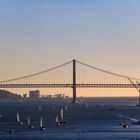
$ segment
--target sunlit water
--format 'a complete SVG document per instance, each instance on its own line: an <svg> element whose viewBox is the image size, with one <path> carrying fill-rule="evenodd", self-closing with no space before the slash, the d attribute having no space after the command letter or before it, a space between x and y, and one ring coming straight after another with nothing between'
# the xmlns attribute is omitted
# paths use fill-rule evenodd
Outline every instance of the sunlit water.
<svg viewBox="0 0 140 140"><path fill-rule="evenodd" d="M94 140L92 139L99 140L97 139L106 140L132 140L134 138L140 139L140 125L132 125L132 123L140 119L140 107L135 107L139 100L136 98L88 98L84 99L78 99L78 104L72 104L70 100L57 100L53 99L43 100L36 100L4 101L0 101L0 140L31 140L33 139L38 140L55 140L59 139L62 140L66 139L75 140L84 140L89 139ZM55 122L56 115L58 114L61 108L64 108L64 117L66 124L61 125L57 126ZM41 132L39 126L41 115L43 118L43 123L47 130L48 131ZM34 127L33 129L28 129L27 124L27 118L29 115L31 119L31 122ZM18 111L20 119L24 124L21 126L17 124L16 119L16 115ZM129 127L126 129L119 124L124 122L125 118ZM12 134L8 132L11 129L15 131Z"/></svg>

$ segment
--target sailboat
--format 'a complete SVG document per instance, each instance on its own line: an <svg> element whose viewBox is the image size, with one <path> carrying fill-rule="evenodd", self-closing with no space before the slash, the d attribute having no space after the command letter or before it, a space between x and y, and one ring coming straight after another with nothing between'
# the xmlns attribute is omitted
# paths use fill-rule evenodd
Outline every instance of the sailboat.
<svg viewBox="0 0 140 140"><path fill-rule="evenodd" d="M124 127L122 128L128 128L128 123L126 122L126 118L124 118L124 122L122 126Z"/></svg>
<svg viewBox="0 0 140 140"><path fill-rule="evenodd" d="M132 121L132 125L140 125L140 118L138 121L138 119L127 116L119 115L119 117L125 117L126 120L126 118L131 121Z"/></svg>
<svg viewBox="0 0 140 140"><path fill-rule="evenodd" d="M43 125L43 120L41 116L40 123L40 129L41 131L45 131L46 129Z"/></svg>
<svg viewBox="0 0 140 140"><path fill-rule="evenodd" d="M66 124L66 121L64 121L64 112L63 108L61 108L60 113L60 114L56 116L56 123L58 127L60 124ZM59 117L60 115L60 119Z"/></svg>
<svg viewBox="0 0 140 140"><path fill-rule="evenodd" d="M64 112L63 107L60 111L60 119L59 123L62 124L66 124L66 122L64 120Z"/></svg>
<svg viewBox="0 0 140 140"><path fill-rule="evenodd" d="M20 125L23 125L23 122L20 121L19 113L17 111L17 117L16 115L17 119L17 123Z"/></svg>
<svg viewBox="0 0 140 140"><path fill-rule="evenodd" d="M62 124L66 124L66 122L64 120L64 112L63 107L60 111L60 123Z"/></svg>
<svg viewBox="0 0 140 140"><path fill-rule="evenodd" d="M27 124L29 129L33 129L33 126L31 124L30 117L28 115Z"/></svg>

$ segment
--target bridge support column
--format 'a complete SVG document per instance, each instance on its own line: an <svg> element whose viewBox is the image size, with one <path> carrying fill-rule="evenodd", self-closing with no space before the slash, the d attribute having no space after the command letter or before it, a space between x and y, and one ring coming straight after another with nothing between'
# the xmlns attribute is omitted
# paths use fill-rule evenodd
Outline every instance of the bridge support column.
<svg viewBox="0 0 140 140"><path fill-rule="evenodd" d="M73 90L73 101L71 102L76 103L76 60L73 60L73 88L72 86Z"/></svg>
<svg viewBox="0 0 140 140"><path fill-rule="evenodd" d="M135 106L140 106L140 89L139 91L139 99L137 100L139 100L137 105Z"/></svg>

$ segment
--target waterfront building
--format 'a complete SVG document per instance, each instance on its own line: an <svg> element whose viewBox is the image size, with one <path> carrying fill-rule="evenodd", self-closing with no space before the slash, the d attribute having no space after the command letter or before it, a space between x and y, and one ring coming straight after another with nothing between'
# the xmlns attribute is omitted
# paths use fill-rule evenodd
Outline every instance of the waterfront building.
<svg viewBox="0 0 140 140"><path fill-rule="evenodd" d="M29 98L40 98L40 91L38 90L34 90L36 91L29 91Z"/></svg>

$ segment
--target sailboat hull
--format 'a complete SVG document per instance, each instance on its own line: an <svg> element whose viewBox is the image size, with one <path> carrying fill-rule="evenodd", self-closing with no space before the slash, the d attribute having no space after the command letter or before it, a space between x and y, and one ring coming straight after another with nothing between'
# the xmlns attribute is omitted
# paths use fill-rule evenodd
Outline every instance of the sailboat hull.
<svg viewBox="0 0 140 140"><path fill-rule="evenodd" d="M128 126L129 125L125 124L124 123L123 128L128 128Z"/></svg>
<svg viewBox="0 0 140 140"><path fill-rule="evenodd" d="M15 131L14 129L11 129L7 132L12 133L16 132Z"/></svg>
<svg viewBox="0 0 140 140"><path fill-rule="evenodd" d="M33 129L35 127L31 126L28 126L29 129Z"/></svg>
<svg viewBox="0 0 140 140"><path fill-rule="evenodd" d="M41 127L40 130L41 131L46 131L46 128L45 127Z"/></svg>
<svg viewBox="0 0 140 140"><path fill-rule="evenodd" d="M66 121L60 121L55 123L57 124L55 125L60 126L62 124L66 124Z"/></svg>
<svg viewBox="0 0 140 140"><path fill-rule="evenodd" d="M62 124L66 124L66 121L61 121L58 123Z"/></svg>
<svg viewBox="0 0 140 140"><path fill-rule="evenodd" d="M134 125L140 125L140 122L134 122L136 123L131 123Z"/></svg>

